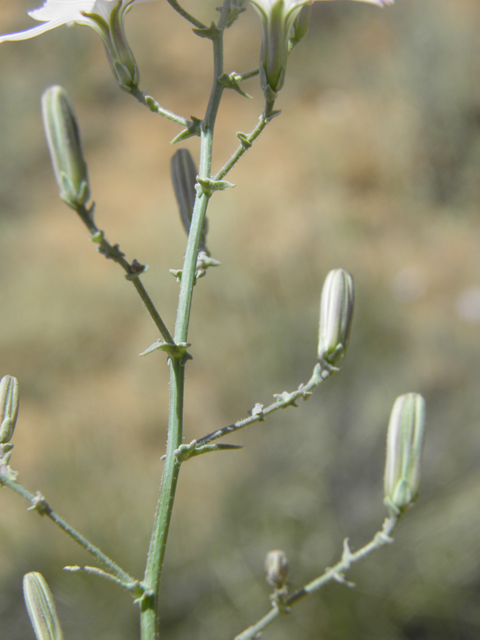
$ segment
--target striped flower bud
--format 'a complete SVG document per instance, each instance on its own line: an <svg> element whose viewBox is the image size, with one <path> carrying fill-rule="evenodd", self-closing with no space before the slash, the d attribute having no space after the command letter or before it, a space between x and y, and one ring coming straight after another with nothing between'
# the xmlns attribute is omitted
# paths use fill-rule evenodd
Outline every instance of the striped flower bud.
<svg viewBox="0 0 480 640"><path fill-rule="evenodd" d="M261 84L267 103L267 109L272 107L279 90L283 87L287 63L288 52L305 35L308 25L309 10L305 9L300 16L303 8L311 4L316 0L250 0L262 20L263 32L259 70ZM392 4L394 0L358 0L380 6Z"/></svg>
<svg viewBox="0 0 480 640"><path fill-rule="evenodd" d="M386 506L396 515L407 509L417 498L419 485L421 460L424 439L425 417L425 402L423 397L416 393L408 393L397 398L392 409L388 428L386 461L384 481L384 493Z"/></svg>
<svg viewBox="0 0 480 640"><path fill-rule="evenodd" d="M187 235L189 234L196 194L197 170L193 159L189 150L182 148L175 153L171 160L171 174L174 191L179 209L181 220ZM206 220L200 240L199 251L206 251L206 241L207 223Z"/></svg>
<svg viewBox="0 0 480 640"><path fill-rule="evenodd" d="M267 104L273 104L277 94L283 86L285 78L289 48L289 40L293 24L304 5L311 2L308 0L250 0L262 20L263 32L259 68L261 85Z"/></svg>
<svg viewBox="0 0 480 640"><path fill-rule="evenodd" d="M13 435L17 419L19 408L19 387L17 378L7 375L0 380L0 444L5 444L9 442Z"/></svg>
<svg viewBox="0 0 480 640"><path fill-rule="evenodd" d="M91 13L85 12L85 16L90 20L90 24L99 34L103 40L109 63L116 80L121 88L130 93L137 91L140 78L139 70L133 53L126 37L124 22L124 16L131 8L135 0L109 0L109 6L105 8L101 7L101 2L96 1Z"/></svg>
<svg viewBox="0 0 480 640"><path fill-rule="evenodd" d="M337 269L329 272L324 284L321 298L318 358L334 366L338 364L345 354L349 340L354 308L354 288L352 276L346 271L342 269Z"/></svg>
<svg viewBox="0 0 480 640"><path fill-rule="evenodd" d="M280 550L273 550L267 554L265 562L266 580L271 586L276 588L281 589L284 585L288 576L289 570L289 563L286 554Z"/></svg>
<svg viewBox="0 0 480 640"><path fill-rule="evenodd" d="M41 103L44 128L55 176L60 192L60 197L71 207L76 210L80 207L83 207L90 197L87 166L82 153L79 131L74 111L67 94L61 86L52 86L43 93Z"/></svg>
<svg viewBox="0 0 480 640"><path fill-rule="evenodd" d="M37 572L32 572L25 575L23 581L23 588L25 603L37 640L63 640L63 633L58 618L55 605L52 594L45 580L41 574Z"/></svg>

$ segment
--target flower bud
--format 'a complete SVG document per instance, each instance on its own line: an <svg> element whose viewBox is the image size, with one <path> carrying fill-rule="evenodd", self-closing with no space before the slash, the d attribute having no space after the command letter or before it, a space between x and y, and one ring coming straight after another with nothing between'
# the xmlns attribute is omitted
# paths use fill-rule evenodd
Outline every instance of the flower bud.
<svg viewBox="0 0 480 640"><path fill-rule="evenodd" d="M324 284L321 298L318 358L334 366L344 357L349 340L354 308L354 288L352 276L346 271L342 269L337 269L329 272Z"/></svg>
<svg viewBox="0 0 480 640"><path fill-rule="evenodd" d="M95 3L94 10L96 7L99 13L92 12L83 14L90 20L91 26L98 32L104 43L109 63L113 73L120 87L130 93L137 91L140 78L139 70L134 56L126 37L124 22L124 16L130 9L135 0L109 0L113 8L101 9L100 3Z"/></svg>
<svg viewBox="0 0 480 640"><path fill-rule="evenodd" d="M60 197L75 210L84 206L90 196L87 166L83 156L78 127L74 111L67 94L61 86L52 86L42 94L42 113L45 132L55 176L60 192Z"/></svg>
<svg viewBox="0 0 480 640"><path fill-rule="evenodd" d="M193 159L189 150L181 148L175 153L171 160L171 174L174 191L179 209L181 219L187 235L189 234L196 194L197 170ZM205 220L203 231L200 240L199 251L206 251L206 241L207 221Z"/></svg>
<svg viewBox="0 0 480 640"><path fill-rule="evenodd" d="M0 380L0 444L5 444L9 442L13 435L17 419L19 408L19 387L17 378L7 375Z"/></svg>
<svg viewBox="0 0 480 640"><path fill-rule="evenodd" d="M265 563L266 579L269 584L274 587L280 589L284 586L289 572L289 563L286 554L280 550L273 550L268 553L266 557Z"/></svg>
<svg viewBox="0 0 480 640"><path fill-rule="evenodd" d="M37 572L32 572L25 575L23 581L23 587L25 603L37 640L63 640L63 633L58 618L55 605L52 594L45 580L41 574Z"/></svg>
<svg viewBox="0 0 480 640"><path fill-rule="evenodd" d="M304 5L311 2L311 0L250 0L262 20L263 31L259 69L261 86L265 96L267 103L273 103L278 92L283 86L285 77L290 38L294 22Z"/></svg>
<svg viewBox="0 0 480 640"><path fill-rule="evenodd" d="M423 397L416 393L408 393L397 398L392 409L388 428L386 461L384 481L384 493L386 506L396 515L408 508L417 498L419 485L421 460L424 438L425 416L425 402Z"/></svg>

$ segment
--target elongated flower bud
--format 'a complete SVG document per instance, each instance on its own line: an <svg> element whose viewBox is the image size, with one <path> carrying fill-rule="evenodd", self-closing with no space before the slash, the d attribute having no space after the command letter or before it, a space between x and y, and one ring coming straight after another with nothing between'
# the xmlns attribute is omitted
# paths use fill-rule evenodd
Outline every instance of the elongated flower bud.
<svg viewBox="0 0 480 640"><path fill-rule="evenodd" d="M250 0L262 20L263 32L259 68L260 82L267 104L273 104L277 94L283 86L285 78L289 48L289 39L292 34L292 26L304 5L311 2L311 0L301 0L297 1L287 0Z"/></svg>
<svg viewBox="0 0 480 640"><path fill-rule="evenodd" d="M418 494L420 475L421 457L423 448L425 421L425 402L423 397L415 392L397 397L392 410L388 428L386 464L385 468L384 485L385 505L397 515L410 506L415 500Z"/></svg>
<svg viewBox="0 0 480 640"><path fill-rule="evenodd" d="M270 585L279 589L283 587L288 576L289 570L289 563L285 552L278 550L273 550L267 554L265 562L266 580Z"/></svg>
<svg viewBox="0 0 480 640"><path fill-rule="evenodd" d="M63 633L58 618L55 605L52 594L45 580L41 574L37 572L32 572L25 575L23 581L23 587L25 603L37 640L63 640Z"/></svg>
<svg viewBox="0 0 480 640"><path fill-rule="evenodd" d="M346 271L342 269L337 269L329 272L324 284L321 298L318 358L336 366L345 355L349 340L354 308L354 288L352 276Z"/></svg>
<svg viewBox="0 0 480 640"><path fill-rule="evenodd" d="M17 419L19 408L19 387L17 378L7 375L0 380L0 418L1 422L0 429L0 444L5 444L9 442L13 435Z"/></svg>
<svg viewBox="0 0 480 640"><path fill-rule="evenodd" d="M95 9L99 3L94 3L93 12L84 14L89 20L91 25L100 35L104 43L109 63L113 73L120 87L130 93L137 91L140 78L139 70L134 56L127 39L124 24L124 16L131 8L135 0L109 0L112 8L104 9L95 14Z"/></svg>
<svg viewBox="0 0 480 640"><path fill-rule="evenodd" d="M52 86L43 93L41 103L44 128L49 149L55 177L60 191L60 197L75 210L84 206L90 197L87 166L82 153L79 131L74 111L67 94L61 86Z"/></svg>
<svg viewBox="0 0 480 640"><path fill-rule="evenodd" d="M182 148L175 153L171 160L171 174L174 191L179 209L181 220L187 234L189 234L196 194L196 189L195 187L198 173L193 159L189 150ZM200 251L206 251L206 243L207 221L205 221L199 247Z"/></svg>

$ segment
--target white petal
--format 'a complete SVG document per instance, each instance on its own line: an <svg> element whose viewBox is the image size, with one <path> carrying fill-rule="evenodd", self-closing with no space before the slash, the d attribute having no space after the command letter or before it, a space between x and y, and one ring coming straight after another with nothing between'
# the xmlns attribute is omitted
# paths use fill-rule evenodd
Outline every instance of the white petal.
<svg viewBox="0 0 480 640"><path fill-rule="evenodd" d="M67 21L63 20L52 20L44 24L37 26L25 31L9 34L4 35L0 36L0 43L6 41L15 41L29 39L62 25Z"/></svg>
<svg viewBox="0 0 480 640"><path fill-rule="evenodd" d="M81 16L81 12L91 12L95 4L95 0L46 0L43 6L27 13L36 20L45 22L61 20L65 23L74 21Z"/></svg>

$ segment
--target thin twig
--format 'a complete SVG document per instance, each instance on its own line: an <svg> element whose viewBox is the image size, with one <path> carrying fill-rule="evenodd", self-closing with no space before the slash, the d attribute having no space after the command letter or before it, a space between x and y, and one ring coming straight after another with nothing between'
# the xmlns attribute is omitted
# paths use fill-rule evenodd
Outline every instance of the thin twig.
<svg viewBox="0 0 480 640"><path fill-rule="evenodd" d="M260 636L264 629L274 622L281 614L289 612L290 607L308 595L318 590L330 581L334 581L351 586L355 585L346 581L345 574L351 567L355 563L362 559L373 551L385 545L393 542L391 536L398 523L398 517L389 517L384 522L382 529L376 533L372 540L356 552L352 553L348 545L348 539L344 541L344 548L341 560L333 567L327 568L321 576L306 585L290 596L282 599L281 606L273 600L273 608L255 624L251 626L235 637L235 640L252 640Z"/></svg>
<svg viewBox="0 0 480 640"><path fill-rule="evenodd" d="M20 495L31 504L29 510L36 511L41 515L49 518L63 531L86 551L92 555L97 561L102 564L117 578L124 583L136 583L136 579L131 576L120 567L97 547L91 543L71 526L52 509L45 499L40 493L32 494L15 480L0 472L0 485L7 487L11 489Z"/></svg>
<svg viewBox="0 0 480 640"><path fill-rule="evenodd" d="M286 392L275 395L277 401L266 407L260 404L255 405L252 411L252 415L235 423L222 428L198 439L196 447L200 447L213 441L244 428L249 425L258 422L263 421L265 417L278 410L283 409L289 406L296 406L295 402L299 399L307 400L310 396L313 390L337 371L339 370L325 362L321 362L316 365L311 378L307 384L301 384L297 390L290 393Z"/></svg>

